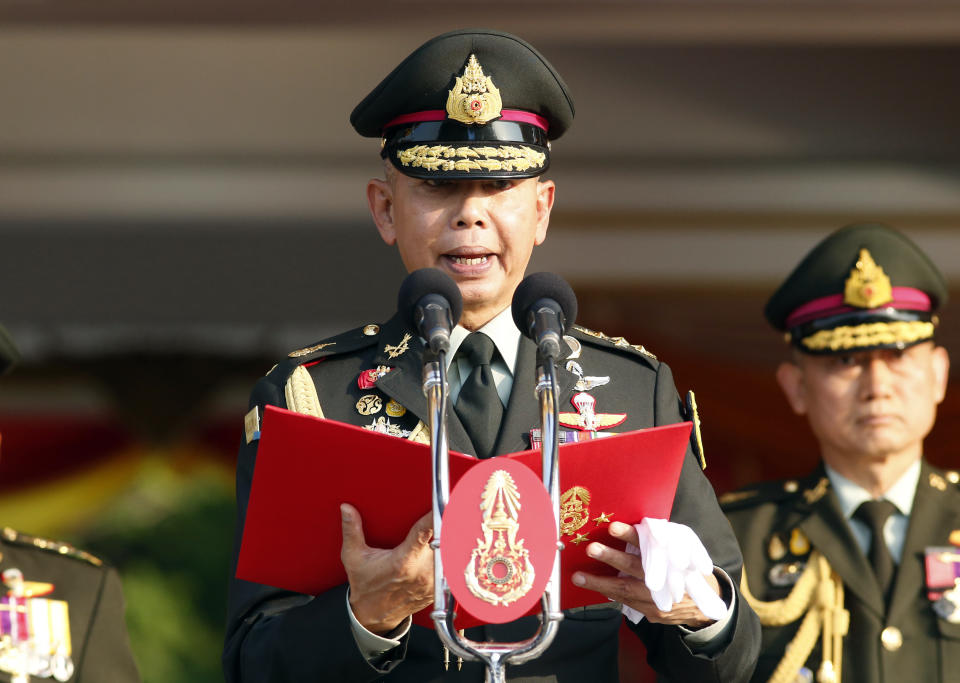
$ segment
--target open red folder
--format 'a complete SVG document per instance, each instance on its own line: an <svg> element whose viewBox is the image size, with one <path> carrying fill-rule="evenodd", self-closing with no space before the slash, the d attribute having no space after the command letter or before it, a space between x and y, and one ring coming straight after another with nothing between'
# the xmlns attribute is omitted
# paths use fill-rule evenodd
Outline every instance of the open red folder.
<svg viewBox="0 0 960 683"><path fill-rule="evenodd" d="M342 541L339 505L346 501L359 509L368 546L391 548L402 542L413 523L430 510L432 477L429 446L353 426L266 406L237 570L236 578L306 594L318 594L347 581L339 556ZM606 533L607 520L637 523L644 517L669 518L692 423L686 422L560 445L561 520L568 533L561 533L561 602L563 609L605 602L600 594L575 586L569 578L577 570L600 575L615 575L614 568L586 556L585 547L595 539L618 549L624 546ZM466 470L478 461L472 456L451 452L450 466L451 490ZM540 476L541 451L526 451L503 456L521 461ZM463 629L479 623L468 615L458 615L456 626ZM430 625L429 608L414 617L419 624Z"/></svg>

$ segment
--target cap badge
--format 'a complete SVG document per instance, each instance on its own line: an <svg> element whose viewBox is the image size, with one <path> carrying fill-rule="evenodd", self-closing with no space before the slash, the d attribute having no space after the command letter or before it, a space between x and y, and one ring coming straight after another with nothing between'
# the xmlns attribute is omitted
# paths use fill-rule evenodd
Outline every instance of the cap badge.
<svg viewBox="0 0 960 683"><path fill-rule="evenodd" d="M859 308L875 308L892 301L892 290L890 280L881 267L877 265L866 248L861 248L858 259L845 284L844 303Z"/></svg>
<svg viewBox="0 0 960 683"><path fill-rule="evenodd" d="M495 87L490 77L485 75L475 55L471 54L462 76L457 77L453 88L449 92L445 110L449 118L465 124L484 124L501 116L502 102L499 90Z"/></svg>
<svg viewBox="0 0 960 683"><path fill-rule="evenodd" d="M534 582L535 572L523 539L517 539L519 528L520 493L511 475L504 470L497 470L490 477L483 492L481 501L483 538L479 538L465 571L466 586L474 596L493 605L509 605L529 592Z"/></svg>

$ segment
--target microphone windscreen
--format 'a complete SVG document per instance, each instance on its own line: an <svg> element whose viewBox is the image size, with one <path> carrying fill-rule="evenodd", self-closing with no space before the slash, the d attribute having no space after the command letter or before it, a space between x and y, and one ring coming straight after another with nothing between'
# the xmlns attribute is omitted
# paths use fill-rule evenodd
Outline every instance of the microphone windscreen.
<svg viewBox="0 0 960 683"><path fill-rule="evenodd" d="M398 310L410 330L417 330L418 323L415 319L417 305L423 297L432 294L441 296L450 304L451 318L454 325L458 323L461 315L463 306L461 293L455 281L447 274L436 268L424 268L413 271L405 278L398 292Z"/></svg>
<svg viewBox="0 0 960 683"><path fill-rule="evenodd" d="M577 302L575 294L569 284L557 274L548 272L539 272L527 276L519 285L514 293L512 305L512 315L516 325L524 334L529 335L530 331L527 324L527 312L539 299L549 299L556 302L563 313L563 333L567 333L570 327L575 323L577 312Z"/></svg>

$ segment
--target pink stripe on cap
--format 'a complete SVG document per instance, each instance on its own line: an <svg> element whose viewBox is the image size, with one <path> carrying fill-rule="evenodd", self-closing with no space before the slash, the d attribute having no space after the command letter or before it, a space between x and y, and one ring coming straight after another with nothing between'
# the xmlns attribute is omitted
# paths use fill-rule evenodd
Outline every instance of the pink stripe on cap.
<svg viewBox="0 0 960 683"><path fill-rule="evenodd" d="M802 305L793 311L786 319L786 325L788 329L815 319L851 312L866 310L844 304L844 294L835 294L813 300ZM928 311L932 310L929 296L921 290L907 287L892 287L892 300L881 306L871 310L877 310L890 307L898 309Z"/></svg>
<svg viewBox="0 0 960 683"><path fill-rule="evenodd" d="M388 122L383 128L385 130L394 126L412 123L447 120L447 113L443 110L427 110L401 115ZM499 120L527 123L538 127L547 132L549 128L549 124L545 118L534 113L520 110L510 110L504 109Z"/></svg>

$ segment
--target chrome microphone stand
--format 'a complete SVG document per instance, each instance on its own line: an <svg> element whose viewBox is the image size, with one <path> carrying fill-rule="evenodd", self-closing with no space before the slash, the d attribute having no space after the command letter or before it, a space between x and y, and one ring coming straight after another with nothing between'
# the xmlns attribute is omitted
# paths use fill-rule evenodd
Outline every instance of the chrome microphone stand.
<svg viewBox="0 0 960 683"><path fill-rule="evenodd" d="M441 350L434 356L425 357L423 367L423 390L427 398L431 441L431 458L434 477L432 486L434 571L434 608L431 614L437 634L450 652L465 660L485 662L486 668L486 683L506 683L505 666L522 664L539 656L549 647L556 635L563 613L560 607L560 552L563 546L558 542L552 571L541 600L540 628L532 637L523 641L504 643L472 641L458 633L454 625L455 613L450 609L451 593L445 578L440 550L442 539L442 516L449 500L449 452L446 430L447 397L446 352ZM556 531L559 540L559 511L560 503L558 461L559 434L558 429L558 392L554 359L548 358L538 363L536 393L540 403L542 434L542 479L551 499Z"/></svg>

